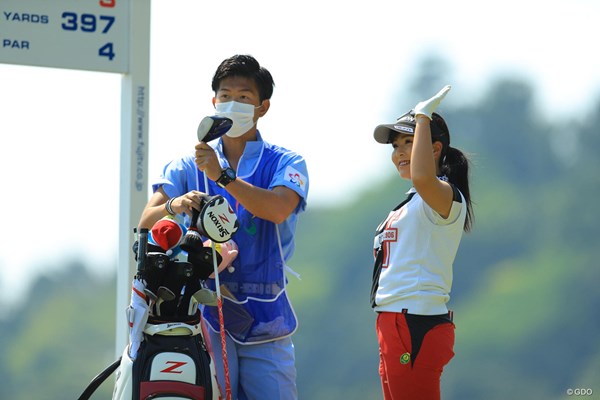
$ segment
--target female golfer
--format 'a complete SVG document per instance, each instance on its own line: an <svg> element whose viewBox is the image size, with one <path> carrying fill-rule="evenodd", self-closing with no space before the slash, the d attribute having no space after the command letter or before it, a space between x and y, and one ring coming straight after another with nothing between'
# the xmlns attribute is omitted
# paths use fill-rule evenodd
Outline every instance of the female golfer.
<svg viewBox="0 0 600 400"><path fill-rule="evenodd" d="M380 359L379 369L384 399L440 399L440 380L443 368L453 358L454 330L451 313L447 307L452 281L452 267L463 231L470 231L472 214L468 177L468 159L461 151L450 146L449 130L443 118L434 111L450 89L447 85L433 97L416 105L414 109L403 115L395 123L376 126L374 137L377 142L392 145L392 162L402 178L411 181L412 185L405 200L393 209L377 229L374 242L375 261L371 297L371 305L377 313L376 329L379 343Z"/></svg>

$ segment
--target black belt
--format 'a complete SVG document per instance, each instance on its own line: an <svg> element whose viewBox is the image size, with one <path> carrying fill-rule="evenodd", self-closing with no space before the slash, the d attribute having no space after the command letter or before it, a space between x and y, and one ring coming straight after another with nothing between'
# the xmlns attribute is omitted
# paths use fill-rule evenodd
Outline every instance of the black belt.
<svg viewBox="0 0 600 400"><path fill-rule="evenodd" d="M425 335L432 329L438 325L446 323L453 323L453 310L445 314L435 315L425 315L409 314L407 309L403 309L402 312L405 316L411 337L412 352L411 357L411 362L413 366L423 341Z"/></svg>

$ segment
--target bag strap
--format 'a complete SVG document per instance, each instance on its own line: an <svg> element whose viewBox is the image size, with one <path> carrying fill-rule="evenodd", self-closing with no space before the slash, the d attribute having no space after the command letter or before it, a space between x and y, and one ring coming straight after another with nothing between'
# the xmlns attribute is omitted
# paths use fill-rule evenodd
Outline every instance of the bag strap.
<svg viewBox="0 0 600 400"><path fill-rule="evenodd" d="M119 367L122 357L120 357L100 373L92 380L88 386L80 396L77 400L88 400L91 396L102 383Z"/></svg>

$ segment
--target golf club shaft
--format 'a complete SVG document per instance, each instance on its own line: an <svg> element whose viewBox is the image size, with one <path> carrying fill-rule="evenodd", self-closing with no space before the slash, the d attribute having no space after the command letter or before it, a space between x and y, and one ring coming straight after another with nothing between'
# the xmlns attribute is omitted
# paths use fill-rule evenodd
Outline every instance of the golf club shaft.
<svg viewBox="0 0 600 400"><path fill-rule="evenodd" d="M214 274L217 299L217 304L219 319L221 342L224 370L226 394L226 400L231 400L231 388L227 356L225 332L222 301L220 288L219 275L216 253L216 244L211 240L212 253ZM203 172L204 180L204 185L206 194L209 195L208 182L206 171Z"/></svg>

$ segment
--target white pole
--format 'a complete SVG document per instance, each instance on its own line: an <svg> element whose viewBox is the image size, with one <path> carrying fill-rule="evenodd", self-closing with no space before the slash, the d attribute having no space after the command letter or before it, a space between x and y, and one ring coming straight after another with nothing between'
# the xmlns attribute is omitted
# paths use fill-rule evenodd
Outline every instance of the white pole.
<svg viewBox="0 0 600 400"><path fill-rule="evenodd" d="M128 325L125 312L130 300L131 283L136 271L136 264L133 257L132 247L135 239L133 229L137 224L142 211L148 199L148 144L149 86L150 39L150 0L130 0L129 49L129 73L122 76L121 109L120 196L119 234L116 298L116 358L121 355L128 341Z"/></svg>

